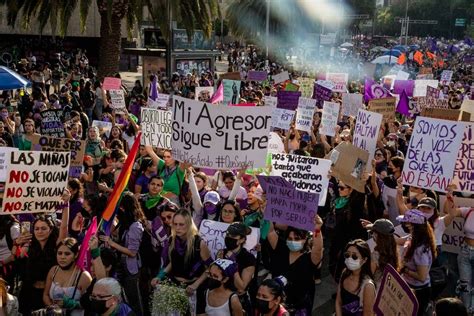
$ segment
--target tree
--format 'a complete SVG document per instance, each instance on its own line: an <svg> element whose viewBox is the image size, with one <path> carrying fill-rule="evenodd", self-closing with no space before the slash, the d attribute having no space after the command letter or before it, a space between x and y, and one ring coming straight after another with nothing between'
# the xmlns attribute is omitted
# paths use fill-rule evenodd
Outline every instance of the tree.
<svg viewBox="0 0 474 316"><path fill-rule="evenodd" d="M129 33L138 22L142 21L144 9L148 10L154 21L162 30L164 37L168 40L169 29L167 4L171 4L173 18L187 30L188 38L192 38L195 27L202 28L206 36L210 36L212 32L212 22L217 15L217 0L95 0L101 18L100 32L99 65L98 74L100 78L116 73L118 69L121 47L122 36L121 31L123 21L126 21ZM14 27L18 17L21 17L21 26L27 28L35 18L39 23L41 32L49 21L54 34L58 32L60 36L66 36L69 21L77 6L79 6L82 30L84 31L89 10L93 5L93 0L0 0L0 5L5 5L7 10L7 21L10 26Z"/></svg>

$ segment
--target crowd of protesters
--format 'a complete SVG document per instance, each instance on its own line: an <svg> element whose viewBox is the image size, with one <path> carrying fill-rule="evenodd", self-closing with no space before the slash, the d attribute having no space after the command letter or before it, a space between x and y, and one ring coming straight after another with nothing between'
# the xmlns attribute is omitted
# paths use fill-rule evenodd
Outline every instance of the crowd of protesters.
<svg viewBox="0 0 474 316"><path fill-rule="evenodd" d="M127 188L119 203L115 222L110 234L99 233L86 244L82 243L95 218L100 219L129 152L140 129L140 108L145 107L156 86L136 81L133 87L124 87L128 111L117 115L110 105L110 97L88 63L85 53L81 52L65 67L59 56L57 61L40 63L22 58L15 69L33 82L31 89L4 91L0 98L0 145L32 151L32 137L40 133L42 110L63 109L66 137L87 141L83 172L79 177L70 178L63 196L64 205L53 214L0 215L0 309L6 315L152 315L153 290L166 283L181 287L195 303L190 314L209 315L312 315L315 296L321 291L321 269L327 265L336 285L334 315L373 315L375 300L387 264L396 269L416 295L419 305L418 315L424 315L429 306L440 316L449 314L464 315L473 314L474 220L470 208L454 204L454 197L461 194L454 189L446 194L447 202L440 205L439 193L422 188L402 186L400 179L407 148L413 129L413 120L398 118L383 127L373 161L373 172L368 175L364 194L331 175L326 205L319 208L312 232L268 221L264 218L266 196L256 177L241 170L225 170L209 172L173 158L172 151L141 145ZM472 56L474 48L466 44L456 51L447 44L437 50L435 59L426 58L425 67L432 67L434 79L438 79L443 69L454 70L452 81L438 87L453 109L459 108L463 100L472 97L474 81L472 64L462 62L466 56ZM319 134L321 111L315 113L311 133L298 131L293 123L288 131L276 130L284 143L287 153L323 158L338 144L352 140L354 118L341 116L335 138ZM440 237L455 217L464 217L464 243L458 257L459 281L455 291L446 294L444 282L433 284L433 271L449 274ZM185 75L173 74L169 79L161 72L150 76L150 82L157 80L156 92L194 99L195 87L220 85L218 76L212 69L201 73L191 70ZM270 76L288 68L277 61L266 62L257 47L234 47L228 50L229 71L266 70ZM360 53L350 53L325 60L326 67L349 69L348 92L364 92L364 78L360 76ZM225 237L225 245L213 261L209 248L199 234L199 226L204 218L229 224ZM265 96L274 96L283 86L269 81L264 83L241 81L240 102L265 106ZM394 224L389 219L381 196L385 187L397 189L397 201L405 237L396 236ZM89 247L93 267L89 271L81 269L75 264L81 247ZM320 68L307 70L290 69L290 81L296 85L302 77L317 78ZM260 229L260 238L255 250L256 256L244 247L252 227ZM414 78L421 67L408 50L405 69ZM108 135L91 123L95 120L110 122L113 126ZM334 93L332 101L342 103L341 93ZM420 42L420 51L428 51L427 42ZM367 242L369 236L376 243L372 251Z"/></svg>

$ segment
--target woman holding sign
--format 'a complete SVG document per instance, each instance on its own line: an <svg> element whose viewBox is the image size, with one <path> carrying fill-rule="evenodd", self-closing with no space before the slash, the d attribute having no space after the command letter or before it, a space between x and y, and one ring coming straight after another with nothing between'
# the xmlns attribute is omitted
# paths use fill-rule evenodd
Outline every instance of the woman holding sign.
<svg viewBox="0 0 474 316"><path fill-rule="evenodd" d="M315 229L312 236L306 231L289 227L284 234L278 235L272 224L267 238L270 246L270 268L272 275L283 275L288 279L287 291L288 296L286 301L288 308L292 314L300 312L310 315L312 309L314 289L314 281L312 277L322 259L322 254L323 240L321 232L322 220L317 214L315 220ZM311 240L312 238L312 247L309 246Z"/></svg>

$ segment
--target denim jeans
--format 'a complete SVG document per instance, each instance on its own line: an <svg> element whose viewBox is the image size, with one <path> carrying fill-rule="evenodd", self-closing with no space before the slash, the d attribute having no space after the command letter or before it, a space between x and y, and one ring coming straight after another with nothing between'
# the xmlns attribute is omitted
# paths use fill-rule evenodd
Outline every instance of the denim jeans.
<svg viewBox="0 0 474 316"><path fill-rule="evenodd" d="M464 244L461 248L458 258L459 275L460 277L458 287L458 291L461 298L469 312L474 311L474 306L472 298L473 290L472 291L473 281L474 253L474 247Z"/></svg>

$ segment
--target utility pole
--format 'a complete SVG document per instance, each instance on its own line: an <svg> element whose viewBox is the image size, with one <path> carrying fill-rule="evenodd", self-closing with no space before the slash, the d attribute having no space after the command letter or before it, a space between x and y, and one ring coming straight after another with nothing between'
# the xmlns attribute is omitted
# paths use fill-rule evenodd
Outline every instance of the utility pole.
<svg viewBox="0 0 474 316"><path fill-rule="evenodd" d="M266 40L265 38L266 44L266 58L268 61L269 51L269 32L270 14L270 0L266 0L267 4L266 17Z"/></svg>
<svg viewBox="0 0 474 316"><path fill-rule="evenodd" d="M404 44L403 43L403 37L405 37L405 45L408 45L408 37L409 25L412 24L423 24L434 25L438 24L438 20L413 20L409 18L411 17L407 17L405 18L396 18L396 21L402 24L401 32L400 37L400 45Z"/></svg>
<svg viewBox="0 0 474 316"><path fill-rule="evenodd" d="M168 49L166 55L166 74L168 78L168 80L171 84L172 65L172 61L173 41L173 28L172 9L171 0L167 0L168 22L168 28L169 26L168 34Z"/></svg>

